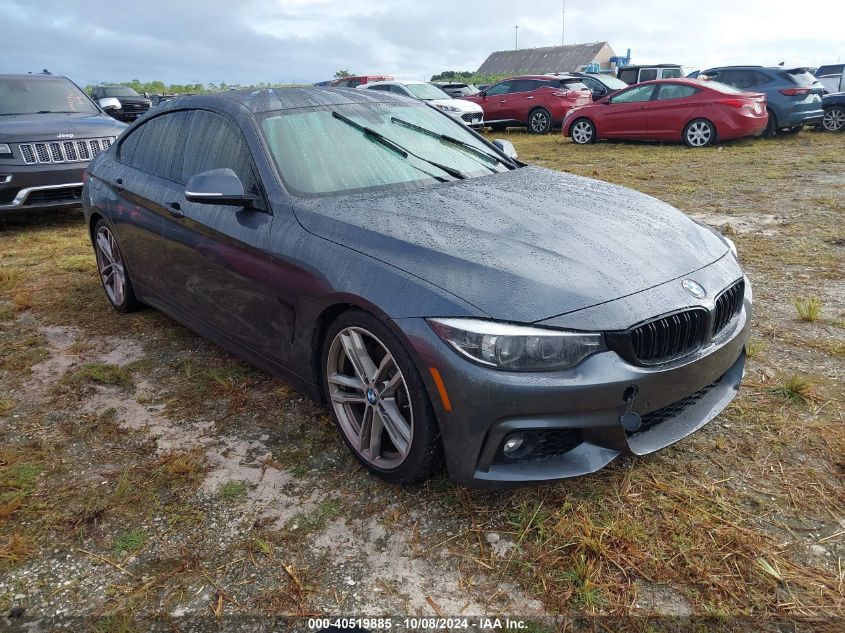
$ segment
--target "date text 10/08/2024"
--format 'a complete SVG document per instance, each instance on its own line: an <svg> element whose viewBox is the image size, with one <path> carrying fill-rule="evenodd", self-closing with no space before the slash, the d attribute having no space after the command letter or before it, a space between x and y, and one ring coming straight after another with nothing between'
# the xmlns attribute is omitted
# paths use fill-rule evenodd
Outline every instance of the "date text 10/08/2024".
<svg viewBox="0 0 845 633"><path fill-rule="evenodd" d="M417 631L422 630L472 630L483 631L506 630L524 630L528 628L528 622L519 619L482 617L478 618L435 618L405 618L401 619L385 618L309 618L308 623L308 629L313 631L362 629L374 631L389 630L395 628Z"/></svg>

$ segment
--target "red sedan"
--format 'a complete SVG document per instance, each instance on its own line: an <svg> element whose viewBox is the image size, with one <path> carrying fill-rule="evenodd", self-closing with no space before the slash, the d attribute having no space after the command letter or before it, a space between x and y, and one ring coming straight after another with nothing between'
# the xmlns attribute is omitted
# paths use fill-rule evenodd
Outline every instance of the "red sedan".
<svg viewBox="0 0 845 633"><path fill-rule="evenodd" d="M644 82L608 96L594 103L571 110L563 121L563 134L579 144L591 143L600 138L609 138L666 141L682 141L691 147L705 147L719 140L726 140L761 134L766 127L768 119L765 94L747 93L717 82L691 79L670 79Z"/></svg>

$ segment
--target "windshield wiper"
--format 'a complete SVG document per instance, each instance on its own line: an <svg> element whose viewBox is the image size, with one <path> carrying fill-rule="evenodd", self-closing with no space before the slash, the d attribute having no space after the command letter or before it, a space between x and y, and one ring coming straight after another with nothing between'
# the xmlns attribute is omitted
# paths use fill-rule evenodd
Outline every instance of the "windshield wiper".
<svg viewBox="0 0 845 633"><path fill-rule="evenodd" d="M439 169L445 173L456 179L462 180L468 178L465 174L459 170L422 157L412 152L395 141L383 135L379 132L369 127L362 125L351 119L335 111L331 111L333 117L360 131L377 142L406 159L410 156L429 164ZM408 163L419 170L440 181L445 182L443 178L435 175L410 162Z"/></svg>
<svg viewBox="0 0 845 633"><path fill-rule="evenodd" d="M497 162L503 165L509 169L513 169L514 165L498 156L484 151L466 142L451 136L434 131L396 117L391 117L391 122L438 139L443 142L458 146L470 152L476 156L484 157L485 159ZM486 167L497 174L496 170L492 169L489 165L485 164Z"/></svg>

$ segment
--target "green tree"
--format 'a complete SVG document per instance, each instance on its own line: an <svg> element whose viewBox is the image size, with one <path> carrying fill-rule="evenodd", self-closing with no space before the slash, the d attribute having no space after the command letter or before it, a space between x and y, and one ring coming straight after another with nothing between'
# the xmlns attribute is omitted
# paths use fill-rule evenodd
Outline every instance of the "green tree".
<svg viewBox="0 0 845 633"><path fill-rule="evenodd" d="M346 78L354 76L349 70L339 70L335 72L334 76L337 80L338 79Z"/></svg>

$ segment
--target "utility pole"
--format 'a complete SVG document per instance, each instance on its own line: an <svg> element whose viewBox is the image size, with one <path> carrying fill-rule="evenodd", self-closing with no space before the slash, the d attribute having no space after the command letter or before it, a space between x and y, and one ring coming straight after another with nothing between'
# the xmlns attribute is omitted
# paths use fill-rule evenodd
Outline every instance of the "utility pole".
<svg viewBox="0 0 845 633"><path fill-rule="evenodd" d="M518 30L519 26L517 25L513 28L515 28L515 50L518 50Z"/></svg>
<svg viewBox="0 0 845 633"><path fill-rule="evenodd" d="M561 46L564 46L565 32L565 16L566 0L562 0L562 27L561 42Z"/></svg>

